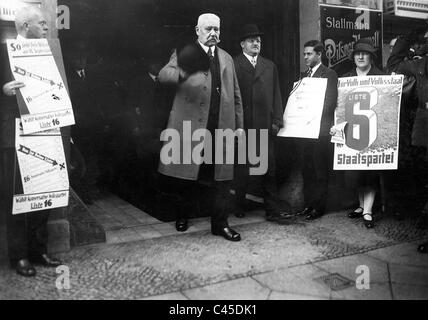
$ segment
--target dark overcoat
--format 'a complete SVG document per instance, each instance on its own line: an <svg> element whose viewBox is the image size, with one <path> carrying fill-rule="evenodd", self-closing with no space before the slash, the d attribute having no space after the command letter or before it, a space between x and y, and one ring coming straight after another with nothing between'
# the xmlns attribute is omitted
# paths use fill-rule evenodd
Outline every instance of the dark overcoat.
<svg viewBox="0 0 428 320"><path fill-rule="evenodd" d="M242 53L234 59L236 71L241 92L244 115L244 119L245 129L266 129L271 130L272 123L282 128L283 120L283 112L282 101L279 83L277 68L273 62L258 55L256 68L254 68L248 59Z"/></svg>

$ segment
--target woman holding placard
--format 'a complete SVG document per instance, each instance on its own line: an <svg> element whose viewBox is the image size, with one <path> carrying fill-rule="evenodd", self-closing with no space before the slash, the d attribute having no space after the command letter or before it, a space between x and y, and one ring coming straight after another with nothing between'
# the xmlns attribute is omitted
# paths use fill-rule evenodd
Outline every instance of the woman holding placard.
<svg viewBox="0 0 428 320"><path fill-rule="evenodd" d="M346 176L348 183L354 186L358 190L359 203L359 207L348 214L348 217L352 219L363 217L365 226L369 229L374 227L372 209L376 194L376 189L379 184L380 174L378 171L347 171ZM374 60L376 57L376 51L370 39L366 38L367 39L360 39L355 45L351 56L355 64L355 68L342 76L345 77L358 77L378 75L382 75L386 74L374 66Z"/></svg>

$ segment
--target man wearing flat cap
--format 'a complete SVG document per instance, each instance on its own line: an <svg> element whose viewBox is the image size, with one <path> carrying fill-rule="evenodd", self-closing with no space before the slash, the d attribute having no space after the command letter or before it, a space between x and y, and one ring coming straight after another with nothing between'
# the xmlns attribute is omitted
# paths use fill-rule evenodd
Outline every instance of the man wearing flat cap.
<svg viewBox="0 0 428 320"><path fill-rule="evenodd" d="M261 141L259 140L261 130L265 130L269 131L268 140L268 165L267 173L261 176L262 181L264 201L266 213L266 218L270 221L275 221L281 217L280 209L278 208L277 193L277 188L275 176L275 167L274 138L278 133L283 124L283 110L277 68L273 62L261 56L260 55L263 34L255 24L247 24L242 29L240 35L240 44L243 52L234 58L236 72L241 92L244 114L244 123L246 132L251 129L257 131L257 137L256 141ZM243 218L245 209L245 197L249 180L249 165L237 165L235 179L236 197L238 210L236 215ZM258 153L260 148L249 143L246 149L255 148Z"/></svg>
<svg viewBox="0 0 428 320"><path fill-rule="evenodd" d="M223 160L227 149L234 149L227 142L222 145L215 140L216 129L236 131L238 137L243 135L243 119L241 97L232 57L216 45L220 42L220 18L214 14L208 13L200 16L195 30L198 38L196 42L173 53L168 64L161 70L158 76L160 83L174 85L176 92L166 132L178 132L180 139L180 161L165 161L165 155L161 152L159 172L169 180L169 185L174 185L182 199L176 204L177 212L176 230L181 232L187 230L187 213L184 207L186 202L190 201L196 194L200 193L200 189L195 182L209 183L213 190L210 195L211 227L212 234L221 236L230 241L240 241L240 234L229 227L227 219L226 202L229 193L228 184L233 178L233 164L217 163L216 155L223 155ZM202 142L211 151L213 158L212 164L205 161L201 164L193 161L194 151ZM189 141L189 136L193 136L196 131L202 131L211 133L212 141L211 147L206 137L200 141ZM164 147L172 142L163 137ZM199 152L203 158L202 152L207 153L207 148ZM190 144L191 150L184 147ZM192 158L192 162L186 160Z"/></svg>

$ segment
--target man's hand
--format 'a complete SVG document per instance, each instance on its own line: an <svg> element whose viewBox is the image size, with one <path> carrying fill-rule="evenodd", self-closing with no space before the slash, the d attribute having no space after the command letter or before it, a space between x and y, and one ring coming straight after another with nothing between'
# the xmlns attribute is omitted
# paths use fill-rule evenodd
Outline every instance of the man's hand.
<svg viewBox="0 0 428 320"><path fill-rule="evenodd" d="M240 128L236 130L235 133L239 140L241 138L245 135L245 133L244 129Z"/></svg>
<svg viewBox="0 0 428 320"><path fill-rule="evenodd" d="M271 128L271 132L273 136L277 136L281 128L277 125L276 124L272 124Z"/></svg>
<svg viewBox="0 0 428 320"><path fill-rule="evenodd" d="M185 81L189 76L189 74L185 71L183 69L179 68L179 75L180 81Z"/></svg>
<svg viewBox="0 0 428 320"><path fill-rule="evenodd" d="M13 81L6 83L3 87L3 93L8 96L12 96L16 95L16 90L17 90L25 86L26 85L22 82L18 81Z"/></svg>
<svg viewBox="0 0 428 320"><path fill-rule="evenodd" d="M330 128L330 132L329 132L331 136L333 136L337 134L340 134L341 132L341 127L340 129L339 125L336 125Z"/></svg>

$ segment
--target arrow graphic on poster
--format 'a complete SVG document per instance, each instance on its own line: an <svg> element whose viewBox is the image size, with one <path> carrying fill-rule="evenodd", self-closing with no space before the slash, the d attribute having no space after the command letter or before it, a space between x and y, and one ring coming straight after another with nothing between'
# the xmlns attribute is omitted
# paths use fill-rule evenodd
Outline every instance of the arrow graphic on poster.
<svg viewBox="0 0 428 320"><path fill-rule="evenodd" d="M58 165L57 161L56 161L38 153L33 151L29 148L22 145L20 145L19 150L17 150L25 154L30 155L41 160L53 165L54 166Z"/></svg>
<svg viewBox="0 0 428 320"><path fill-rule="evenodd" d="M20 67L16 66L13 67L15 68L14 72L20 75L25 76L41 81L49 84L52 86L56 85L54 81L32 73ZM57 84L60 90L63 86L62 83Z"/></svg>

